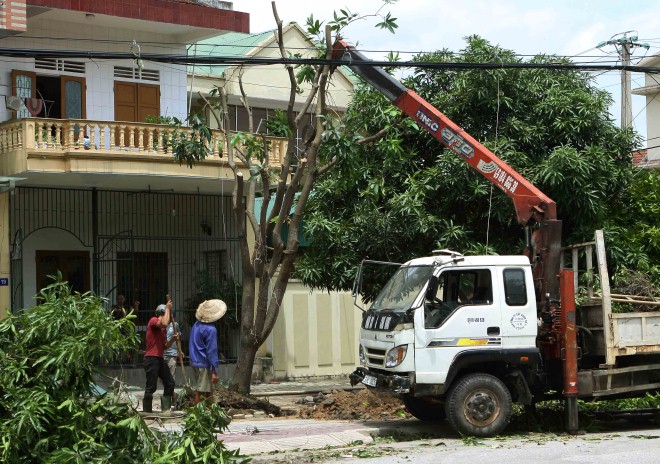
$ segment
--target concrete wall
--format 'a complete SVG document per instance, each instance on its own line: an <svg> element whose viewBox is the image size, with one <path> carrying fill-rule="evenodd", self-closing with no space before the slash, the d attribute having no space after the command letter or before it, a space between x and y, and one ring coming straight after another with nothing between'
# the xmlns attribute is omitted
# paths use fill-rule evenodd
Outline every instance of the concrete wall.
<svg viewBox="0 0 660 464"><path fill-rule="evenodd" d="M649 90L641 94L646 96L646 104L647 144L648 149L647 160L648 164L656 166L660 163L660 91L657 77L654 74L646 73L644 87ZM639 64L643 66L660 66L660 58L653 56L647 58Z"/></svg>
<svg viewBox="0 0 660 464"><path fill-rule="evenodd" d="M360 310L354 306L352 296L347 292L330 292L313 291L293 279L288 286L275 327L266 345L273 357L273 373L275 379L290 379L308 377L346 375L353 371L358 362L358 345L361 314Z"/></svg>

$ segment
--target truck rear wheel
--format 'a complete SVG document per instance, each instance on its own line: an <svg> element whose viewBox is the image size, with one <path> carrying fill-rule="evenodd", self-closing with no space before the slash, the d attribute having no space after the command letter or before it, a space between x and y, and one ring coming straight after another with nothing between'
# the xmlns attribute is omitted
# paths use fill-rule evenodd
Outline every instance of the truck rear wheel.
<svg viewBox="0 0 660 464"><path fill-rule="evenodd" d="M488 374L468 374L455 383L448 394L446 402L446 414L452 428L461 434L480 437L488 437L496 435L503 431L510 421L512 410L512 401L510 393L505 385L497 378Z"/></svg>
<svg viewBox="0 0 660 464"><path fill-rule="evenodd" d="M410 395L404 395L402 398L407 411L419 420L427 422L436 421L443 421L446 417L444 403L427 398L421 398Z"/></svg>

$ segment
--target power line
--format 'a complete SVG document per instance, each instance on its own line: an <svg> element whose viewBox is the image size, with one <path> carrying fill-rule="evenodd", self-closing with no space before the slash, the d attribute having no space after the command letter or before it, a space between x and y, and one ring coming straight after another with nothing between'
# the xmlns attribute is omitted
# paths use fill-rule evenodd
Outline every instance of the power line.
<svg viewBox="0 0 660 464"><path fill-rule="evenodd" d="M503 62L477 63L447 62L405 61L394 62L386 61L370 60L358 63L361 66L373 66L395 68L401 68L410 67L415 68L463 70L524 69L537 69L583 71L625 71L649 73L660 73L660 67L616 64L591 64L518 62L510 63ZM175 64L220 65L274 65L278 64L293 65L331 65L338 66L350 64L350 60L329 60L318 58L308 58L292 57L288 58L272 57L218 56L193 56L170 54L158 54L142 53L139 58L146 61ZM129 52L112 52L69 50L42 50L15 48L0 48L0 56L18 58L75 58L105 60L135 60L135 55Z"/></svg>

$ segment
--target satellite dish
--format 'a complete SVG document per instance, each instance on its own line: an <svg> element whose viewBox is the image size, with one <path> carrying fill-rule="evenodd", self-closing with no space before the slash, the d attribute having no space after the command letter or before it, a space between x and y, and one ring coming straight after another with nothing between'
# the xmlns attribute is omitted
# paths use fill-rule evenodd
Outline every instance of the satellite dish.
<svg viewBox="0 0 660 464"><path fill-rule="evenodd" d="M21 98L17 96L5 96L5 98L6 108L10 109L14 111L20 111L22 108L23 102Z"/></svg>

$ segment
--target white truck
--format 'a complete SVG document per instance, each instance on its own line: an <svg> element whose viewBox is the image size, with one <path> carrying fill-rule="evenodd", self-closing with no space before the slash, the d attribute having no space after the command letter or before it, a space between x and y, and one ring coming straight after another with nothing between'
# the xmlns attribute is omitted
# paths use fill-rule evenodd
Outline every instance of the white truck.
<svg viewBox="0 0 660 464"><path fill-rule="evenodd" d="M602 233L597 234L596 241L567 249L572 262L568 268L562 264L561 221L556 218L556 203L425 100L378 67L368 65L366 57L340 39L334 43L333 57L371 84L422 127L512 199L519 222L525 227L526 247L522 256L467 256L445 250L401 264L363 317L359 352L362 365L350 376L352 382L400 394L411 414L422 420L446 418L459 433L478 436L492 436L502 431L510 420L513 401L529 405L546 398L565 397L568 432L578 431L578 398L600 398L643 394L660 388L660 313L612 314ZM595 305L583 305L576 311L575 295L581 257L587 262L581 271L593 274L591 253L597 249L602 294ZM354 291L360 294L361 266Z"/></svg>

